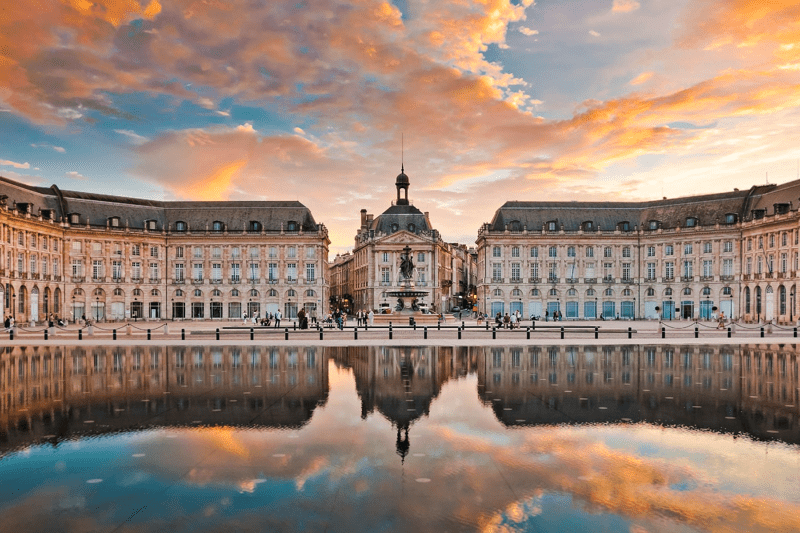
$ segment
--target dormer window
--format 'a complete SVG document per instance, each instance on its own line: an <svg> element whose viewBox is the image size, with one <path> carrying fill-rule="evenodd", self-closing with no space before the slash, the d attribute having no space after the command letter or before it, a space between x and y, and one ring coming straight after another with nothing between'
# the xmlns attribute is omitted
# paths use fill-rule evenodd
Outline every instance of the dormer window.
<svg viewBox="0 0 800 533"><path fill-rule="evenodd" d="M546 227L547 231L556 231L557 225L557 221L549 221L546 223Z"/></svg>
<svg viewBox="0 0 800 533"><path fill-rule="evenodd" d="M584 231L594 231L594 225L592 221L586 221L581 224L581 229Z"/></svg>
<svg viewBox="0 0 800 533"><path fill-rule="evenodd" d="M156 230L157 228L157 222L154 220L148 220L144 222L147 229L148 230Z"/></svg>
<svg viewBox="0 0 800 533"><path fill-rule="evenodd" d="M177 221L175 224L175 231L178 232L186 232L187 230L187 223L184 221Z"/></svg>
<svg viewBox="0 0 800 533"><path fill-rule="evenodd" d="M737 221L737 215L733 213L729 213L725 215L725 223L728 224L735 224Z"/></svg>
<svg viewBox="0 0 800 533"><path fill-rule="evenodd" d="M250 221L248 227L248 231L251 232L260 232L262 228L262 226L260 222L256 221Z"/></svg>
<svg viewBox="0 0 800 533"><path fill-rule="evenodd" d="M298 223L295 221L288 221L287 224L287 231L292 232L298 231L298 227L299 227Z"/></svg>
<svg viewBox="0 0 800 533"><path fill-rule="evenodd" d="M514 232L518 232L522 231L522 226L519 220L512 220L509 225L510 231Z"/></svg>
<svg viewBox="0 0 800 533"><path fill-rule="evenodd" d="M115 216L116 217L111 217L108 219L109 227L116 228L120 227L120 218Z"/></svg>
<svg viewBox="0 0 800 533"><path fill-rule="evenodd" d="M415 225L413 223L409 223L407 227L409 232L414 233L416 229Z"/></svg>
<svg viewBox="0 0 800 533"><path fill-rule="evenodd" d="M697 218L693 217L688 217L686 220L686 227L693 227L697 226Z"/></svg>
<svg viewBox="0 0 800 533"><path fill-rule="evenodd" d="M399 230L399 226L397 223L393 223L391 226L391 230L392 232L396 232Z"/></svg>
<svg viewBox="0 0 800 533"><path fill-rule="evenodd" d="M775 214L784 214L788 213L790 208L790 204L788 203L777 203L773 205Z"/></svg>
<svg viewBox="0 0 800 533"><path fill-rule="evenodd" d="M627 232L629 232L631 229L630 223L627 221L622 221L624 222L620 222L618 226L620 231Z"/></svg>
<svg viewBox="0 0 800 533"><path fill-rule="evenodd" d="M73 213L69 214L69 220L70 224L79 224L80 222L80 214L76 213Z"/></svg>
<svg viewBox="0 0 800 533"><path fill-rule="evenodd" d="M214 221L212 224L212 231L217 232L221 232L224 230L224 226L223 222L219 221Z"/></svg>
<svg viewBox="0 0 800 533"><path fill-rule="evenodd" d="M43 219L48 220L52 219L54 214L54 211L50 209L42 209L41 211L41 215Z"/></svg>
<svg viewBox="0 0 800 533"><path fill-rule="evenodd" d="M657 230L659 227L659 221L655 220L650 220L649 223L649 229L652 230Z"/></svg>
<svg viewBox="0 0 800 533"><path fill-rule="evenodd" d="M755 219L761 219L765 216L766 210L766 209L761 208L763 209L756 209L752 210L752 218Z"/></svg>

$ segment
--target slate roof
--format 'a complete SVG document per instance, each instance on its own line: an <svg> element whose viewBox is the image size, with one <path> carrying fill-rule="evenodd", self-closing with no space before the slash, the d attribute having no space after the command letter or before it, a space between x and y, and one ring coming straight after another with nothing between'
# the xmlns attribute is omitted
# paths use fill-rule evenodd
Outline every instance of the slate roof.
<svg viewBox="0 0 800 533"><path fill-rule="evenodd" d="M510 230L514 222L519 222L519 230L526 226L531 231L541 231L547 222L555 221L557 229L563 228L567 231L578 231L584 222L592 221L594 230L614 231L620 223L628 222L632 231L636 226L648 228L650 221L657 221L660 227L665 229L685 226L687 218L697 218L697 225L725 224L725 215L736 214L738 221L742 219L749 191L735 191L724 193L642 202L553 202L511 201L507 202L497 210L489 226L491 231L504 231L507 223Z"/></svg>
<svg viewBox="0 0 800 533"><path fill-rule="evenodd" d="M59 220L73 213L79 213L82 226L88 222L93 226L105 226L109 217L120 217L120 227L128 226L133 229L143 229L147 220L156 220L158 230L168 227L174 229L177 221L186 222L190 230L204 230L215 221L223 222L229 231L242 231L248 229L250 221L258 221L266 231L280 231L282 223L285 229L289 221L297 222L304 231L317 231L317 225L309 209L297 201L160 201L74 191L59 190L55 185L49 188L29 186L0 176L0 194L8 195L8 205L23 203L32 204L31 214L37 215L40 209L55 209L55 219Z"/></svg>
<svg viewBox="0 0 800 533"><path fill-rule="evenodd" d="M386 234L390 234L396 231L405 230L409 231L409 223L414 225L413 233L427 232L431 230L430 224L428 218L419 209L412 205L393 205L373 220L370 229ZM397 229L392 228L396 223Z"/></svg>

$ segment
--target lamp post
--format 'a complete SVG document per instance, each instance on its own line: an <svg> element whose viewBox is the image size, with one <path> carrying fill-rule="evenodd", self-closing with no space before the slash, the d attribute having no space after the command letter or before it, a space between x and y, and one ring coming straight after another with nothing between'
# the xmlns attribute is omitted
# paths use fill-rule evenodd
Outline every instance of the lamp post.
<svg viewBox="0 0 800 533"><path fill-rule="evenodd" d="M637 310L636 303L636 297L633 298L634 303L633 314L633 321L637 320L636 319Z"/></svg>
<svg viewBox="0 0 800 533"><path fill-rule="evenodd" d="M137 322L138 316L138 298L134 298L134 305L133 312L132 312L135 322Z"/></svg>
<svg viewBox="0 0 800 533"><path fill-rule="evenodd" d="M72 297L72 301L73 317L73 323L77 322L76 321L76 313L75 300L75 296L73 293Z"/></svg>
<svg viewBox="0 0 800 533"><path fill-rule="evenodd" d="M96 299L96 322L99 322L99 296L97 296Z"/></svg>
<svg viewBox="0 0 800 533"><path fill-rule="evenodd" d="M171 301L171 320L174 321L174 315L175 311L174 304L174 298L172 298Z"/></svg>
<svg viewBox="0 0 800 533"><path fill-rule="evenodd" d="M595 297L595 321L598 317L598 299L599 298Z"/></svg>
<svg viewBox="0 0 800 533"><path fill-rule="evenodd" d="M675 308L673 304L672 297L672 296L669 297L670 309L670 319L673 320L674 320Z"/></svg>

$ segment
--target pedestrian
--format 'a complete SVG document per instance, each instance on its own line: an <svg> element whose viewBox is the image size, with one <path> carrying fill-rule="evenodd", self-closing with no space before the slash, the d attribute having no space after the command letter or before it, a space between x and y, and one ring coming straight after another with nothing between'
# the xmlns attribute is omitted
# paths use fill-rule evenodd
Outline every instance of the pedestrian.
<svg viewBox="0 0 800 533"><path fill-rule="evenodd" d="M517 325L518 319L518 312L517 314L516 312L511 315L510 320L510 329L515 329Z"/></svg>
<svg viewBox="0 0 800 533"><path fill-rule="evenodd" d="M275 315L275 326L273 327L277 328L280 326L281 316L282 318L281 312L278 310L276 310Z"/></svg>
<svg viewBox="0 0 800 533"><path fill-rule="evenodd" d="M372 326L374 322L374 313L372 309L370 309L368 313L368 317L369 325Z"/></svg>
<svg viewBox="0 0 800 533"><path fill-rule="evenodd" d="M505 313L505 315L503 318L503 329L509 329L510 327L510 317L508 313Z"/></svg>
<svg viewBox="0 0 800 533"><path fill-rule="evenodd" d="M7 315L4 320L4 325L5 331L9 331L11 322L10 320L10 316Z"/></svg>
<svg viewBox="0 0 800 533"><path fill-rule="evenodd" d="M547 309L545 312L545 320L547 323L549 315L549 311Z"/></svg>
<svg viewBox="0 0 800 533"><path fill-rule="evenodd" d="M305 311L302 307L298 312L297 314L297 318L300 329L307 329L307 324Z"/></svg>
<svg viewBox="0 0 800 533"><path fill-rule="evenodd" d="M248 320L247 312L243 312L242 316L243 324L243 325L247 324Z"/></svg>
<svg viewBox="0 0 800 533"><path fill-rule="evenodd" d="M311 320L312 324L317 325L317 313L316 308L315 306L311 308L310 315Z"/></svg>
<svg viewBox="0 0 800 533"><path fill-rule="evenodd" d="M724 311L721 311L719 318L718 329L724 329L725 325L725 315Z"/></svg>

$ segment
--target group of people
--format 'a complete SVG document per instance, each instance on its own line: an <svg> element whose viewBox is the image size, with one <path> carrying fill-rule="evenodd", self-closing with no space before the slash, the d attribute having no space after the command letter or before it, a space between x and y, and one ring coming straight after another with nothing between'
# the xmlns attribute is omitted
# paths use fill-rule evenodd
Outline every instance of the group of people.
<svg viewBox="0 0 800 533"><path fill-rule="evenodd" d="M553 311L552 315L553 321L561 321L562 319L562 313L557 309ZM545 321L546 322L547 322L550 316L549 311L545 309L545 315L544 313Z"/></svg>
<svg viewBox="0 0 800 533"><path fill-rule="evenodd" d="M518 310L510 314L506 312L504 316L499 312L497 312L495 318L495 322L497 326L506 329L515 329L520 327L522 319L521 314Z"/></svg>
<svg viewBox="0 0 800 533"><path fill-rule="evenodd" d="M276 328L280 326L282 315L278 309L275 313L267 313L264 317L260 317L258 312L249 317L246 311L242 314L243 325L250 323L254 325L268 326L272 325Z"/></svg>

